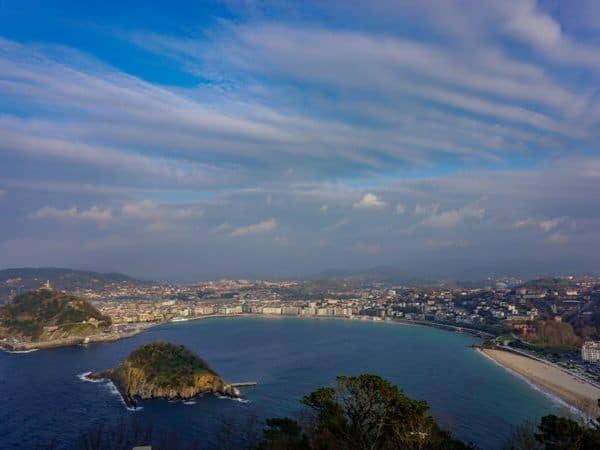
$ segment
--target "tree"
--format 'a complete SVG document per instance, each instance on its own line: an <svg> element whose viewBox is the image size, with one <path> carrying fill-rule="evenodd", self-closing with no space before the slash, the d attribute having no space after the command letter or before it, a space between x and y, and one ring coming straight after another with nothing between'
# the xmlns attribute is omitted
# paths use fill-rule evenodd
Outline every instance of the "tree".
<svg viewBox="0 0 600 450"><path fill-rule="evenodd" d="M515 427L509 436L504 446L504 450L543 450L544 448L542 444L536 439L536 425L532 422L526 422Z"/></svg>
<svg viewBox="0 0 600 450"><path fill-rule="evenodd" d="M578 423L570 419L553 415L543 416L538 427L539 431L536 435L536 439L543 444L545 449L552 450L557 450L580 449L582 443L585 431Z"/></svg>
<svg viewBox="0 0 600 450"><path fill-rule="evenodd" d="M413 400L405 395L400 389L379 376L365 374L357 376L337 376L335 387L320 388L304 397L303 403L314 412L314 422L305 432L306 438L302 438L296 426L290 423L291 419L285 419L279 423L275 435L270 429L266 429L262 448L274 449L279 447L269 445L277 439L294 437L293 443L301 446L296 448L322 450L353 450L422 449L426 450L443 449L465 449L469 448L459 441L453 440L448 432L441 430L433 418L427 414L428 408L426 402ZM282 433L281 424L292 433Z"/></svg>
<svg viewBox="0 0 600 450"><path fill-rule="evenodd" d="M528 425L518 426L509 439L505 447L506 450L595 450L600 448L600 429L597 422L593 423L585 423L581 424L574 420L565 417L561 417L554 415L547 415L542 418L536 430L532 427Z"/></svg>
<svg viewBox="0 0 600 450"><path fill-rule="evenodd" d="M301 426L294 420L287 418L274 418L267 419L264 431L264 440L258 445L257 450L267 449L272 450L302 450L310 448L307 436L303 431Z"/></svg>

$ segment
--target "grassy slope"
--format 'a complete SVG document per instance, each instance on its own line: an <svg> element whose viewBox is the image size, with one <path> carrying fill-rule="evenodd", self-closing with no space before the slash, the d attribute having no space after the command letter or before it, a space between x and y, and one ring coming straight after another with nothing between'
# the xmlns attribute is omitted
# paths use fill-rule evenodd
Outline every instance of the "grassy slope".
<svg viewBox="0 0 600 450"><path fill-rule="evenodd" d="M63 292L39 290L17 296L11 303L0 309L0 335L13 336L35 340L74 336L83 336L96 333L110 325L110 318L101 314L97 309L88 302ZM102 323L99 327L82 323L93 318ZM44 327L59 327L50 334L44 331Z"/></svg>

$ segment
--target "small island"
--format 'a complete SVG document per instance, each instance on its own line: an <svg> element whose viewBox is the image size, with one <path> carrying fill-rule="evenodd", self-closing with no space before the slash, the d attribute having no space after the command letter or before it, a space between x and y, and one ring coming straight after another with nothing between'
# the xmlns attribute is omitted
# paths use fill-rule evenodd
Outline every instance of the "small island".
<svg viewBox="0 0 600 450"><path fill-rule="evenodd" d="M47 283L42 288L16 296L10 303L0 308L0 346L6 349L19 351L68 345L88 342L93 337L103 336L111 332L111 318L104 315L88 301L64 292L55 290Z"/></svg>
<svg viewBox="0 0 600 450"><path fill-rule="evenodd" d="M128 406L135 406L137 400L151 399L188 400L206 393L212 393L239 399L242 395L235 386L227 383L201 358L183 346L161 341L144 345L130 354L128 358L117 367L103 372L87 374L86 378L90 380L111 380Z"/></svg>

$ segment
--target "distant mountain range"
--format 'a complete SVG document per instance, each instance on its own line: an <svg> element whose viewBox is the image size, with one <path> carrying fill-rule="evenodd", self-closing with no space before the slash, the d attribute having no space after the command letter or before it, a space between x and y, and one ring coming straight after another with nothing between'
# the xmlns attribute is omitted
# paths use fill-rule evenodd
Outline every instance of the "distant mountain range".
<svg viewBox="0 0 600 450"><path fill-rule="evenodd" d="M445 286L458 284L462 285L465 283L459 283L453 280L426 279L409 275L400 269L392 266L377 266L360 271L352 271L332 269L317 273L306 278L308 280L343 280L354 284L379 282L387 284L393 284L418 287L425 286L436 286L445 285Z"/></svg>
<svg viewBox="0 0 600 450"><path fill-rule="evenodd" d="M361 270L330 269L309 276L304 279L310 281L324 280L341 281L354 284L369 283L383 283L387 285L400 285L416 287L431 287L436 286L470 288L484 287L494 285L497 280L509 278L520 278L528 281L526 287L533 287L537 284L549 284L567 285L567 280L562 276L556 276L555 273L561 273L550 271L544 272L543 270L526 272L516 269L513 274L509 270L495 271L491 268L481 267L479 271L475 270L465 270L443 276L432 270L431 274L428 278L411 275L409 271L398 267L382 265ZM577 273L577 271L565 271L564 274Z"/></svg>
<svg viewBox="0 0 600 450"><path fill-rule="evenodd" d="M137 279L118 273L101 273L63 268L9 268L11 269L0 270L0 304L5 303L10 298L17 294L38 289L44 282L49 281L54 288L71 292L88 289L102 289L116 283L126 283L132 285L146 285L151 282Z"/></svg>

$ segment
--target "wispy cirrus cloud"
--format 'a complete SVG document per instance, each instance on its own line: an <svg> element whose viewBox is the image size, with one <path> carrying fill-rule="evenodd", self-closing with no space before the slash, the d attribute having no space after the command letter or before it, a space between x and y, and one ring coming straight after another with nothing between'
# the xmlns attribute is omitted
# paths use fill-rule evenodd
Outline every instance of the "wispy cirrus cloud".
<svg viewBox="0 0 600 450"><path fill-rule="evenodd" d="M435 227L451 227L455 226L466 219L482 219L485 215L485 209L477 206L469 205L458 209L442 211L438 213L436 212L423 220L423 224Z"/></svg>
<svg viewBox="0 0 600 450"><path fill-rule="evenodd" d="M230 236L235 237L243 236L251 234L258 234L263 233L274 230L279 224L278 220L274 218L271 218L254 224L242 226L238 227L234 229L229 234Z"/></svg>
<svg viewBox="0 0 600 450"><path fill-rule="evenodd" d="M1 246L0 265L23 260L20 241L34 263L58 252L69 266L92 260L107 266L189 274L306 273L342 264L417 264L429 270L431 249L435 249L436 261L463 258L452 266L536 254L558 266L569 258L599 267L593 248L599 244L597 203L600 162L596 155L600 126L598 27L593 19L598 6L586 0L567 6L532 0L508 0L501 2L383 0L347 8L346 2L229 2L223 7L228 19L215 16L202 25L158 30L144 17L136 17L128 31L115 24L103 23L101 41L93 28L76 31L94 39L70 39L67 32L60 47L42 31L0 39L0 187L11 191L2 197ZM103 41L110 38L116 52L111 57L86 43ZM63 236L67 221L102 225L69 227L70 236ZM152 255L168 262L162 269L149 264ZM197 264L199 255L206 255L211 267ZM160 4L148 14L161 15ZM237 253L236 262L224 256Z"/></svg>
<svg viewBox="0 0 600 450"><path fill-rule="evenodd" d="M113 215L111 209L105 209L93 206L88 209L81 209L74 207L63 209L47 206L46 206L30 214L30 218L35 219L73 220L80 221L88 221L100 223L104 223L113 220Z"/></svg>

